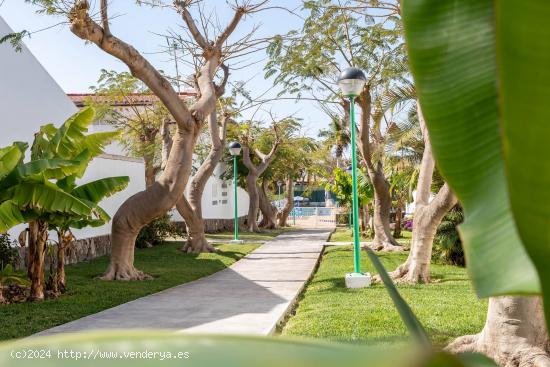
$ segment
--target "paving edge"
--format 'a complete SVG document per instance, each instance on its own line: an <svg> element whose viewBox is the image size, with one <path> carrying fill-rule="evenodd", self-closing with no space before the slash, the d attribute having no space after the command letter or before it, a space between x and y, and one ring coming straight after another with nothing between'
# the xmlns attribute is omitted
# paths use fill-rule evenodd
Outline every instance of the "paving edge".
<svg viewBox="0 0 550 367"><path fill-rule="evenodd" d="M303 284L292 301L291 301L286 309L272 328L267 335L280 335L286 324L291 317L294 316L296 310L299 305L300 301L304 298L304 294L308 286L315 275L316 274L324 255L327 245L323 244L321 250L314 266L307 280ZM335 227L329 234L326 242L328 242L333 234L336 230Z"/></svg>

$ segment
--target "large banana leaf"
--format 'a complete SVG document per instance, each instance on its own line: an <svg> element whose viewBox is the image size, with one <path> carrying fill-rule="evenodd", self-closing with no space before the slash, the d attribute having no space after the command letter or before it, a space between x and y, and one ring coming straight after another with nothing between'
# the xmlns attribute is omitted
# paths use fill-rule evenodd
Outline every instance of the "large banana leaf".
<svg viewBox="0 0 550 367"><path fill-rule="evenodd" d="M82 199L82 201L92 208L92 212L89 216L78 218L71 218L67 221L67 225L72 228L81 229L87 227L97 227L101 226L110 221L111 217L106 211L97 204L93 202Z"/></svg>
<svg viewBox="0 0 550 367"><path fill-rule="evenodd" d="M66 121L56 132L51 139L53 150L57 157L68 159L75 158L73 157L83 150L83 143L85 139L85 134L88 130L89 125L93 122L95 115L94 109L90 107L85 107Z"/></svg>
<svg viewBox="0 0 550 367"><path fill-rule="evenodd" d="M82 162L75 160L49 159L39 159L37 160L33 160L27 163L20 165L17 170L17 179L22 180L30 176L37 175L43 176L47 179L61 179L69 175L71 175L81 170Z"/></svg>
<svg viewBox="0 0 550 367"><path fill-rule="evenodd" d="M499 31L497 40L499 80L502 86L500 96L500 112L502 119L504 155L512 209L521 238L538 271L545 297L546 319L550 325L550 159L548 155L548 142L550 138L550 108L548 104L550 97L550 29L547 22L550 16L550 1L525 0L521 2L521 11L517 10L518 3L508 0L503 0L496 3L497 22Z"/></svg>
<svg viewBox="0 0 550 367"><path fill-rule="evenodd" d="M84 140L84 145L89 151L93 157L97 156L103 152L104 147L120 136L120 132L116 131L111 132L102 132L94 133L86 135L85 142Z"/></svg>
<svg viewBox="0 0 550 367"><path fill-rule="evenodd" d="M509 189L505 174L501 137L503 106L503 90L519 86L508 84L497 72L496 40L502 41L507 38L524 48L531 41L502 31L503 23L495 17L495 0L404 0L403 13L411 66L439 169L462 203L465 213L465 221L459 228L464 243L469 273L479 296L492 296L506 294L533 294L541 291L538 275L517 231L508 193ZM528 97L546 87L535 80L530 80ZM535 168L541 157L526 157L525 161ZM531 23L519 23L517 19L507 20L521 27L532 27ZM530 117L525 109L521 120L515 120L519 124ZM527 11L523 3L519 12L516 5L515 15ZM538 205L548 208L548 204L539 200ZM522 77L517 71L513 71L518 79ZM518 102L509 100L510 105ZM547 225L544 229L549 234Z"/></svg>
<svg viewBox="0 0 550 367"><path fill-rule="evenodd" d="M23 158L23 153L16 144L11 146L0 149L0 180L2 180L12 172L17 166Z"/></svg>
<svg viewBox="0 0 550 367"><path fill-rule="evenodd" d="M19 209L18 205L12 200L8 200L0 203L0 233L5 232L11 228L16 225L24 222L23 216Z"/></svg>
<svg viewBox="0 0 550 367"><path fill-rule="evenodd" d="M391 350L370 348L365 346L315 342L284 338L188 335L179 335L173 332L143 331L117 331L113 332L65 335L31 338L0 345L0 365L15 367L37 366L36 359L20 358L25 352L42 351L45 357L38 363L42 367L88 366L117 367L165 366L212 367L332 367L336 366L357 367L417 367L424 366L437 367L496 366L493 362L478 354L468 354L459 357L442 353L427 354L402 346L398 349ZM48 351L51 357L47 358Z"/></svg>
<svg viewBox="0 0 550 367"><path fill-rule="evenodd" d="M90 201L94 203L98 203L106 197L113 195L115 193L125 189L129 182L129 176L120 176L118 177L110 177L97 180L81 185L72 190L71 194L76 197Z"/></svg>
<svg viewBox="0 0 550 367"><path fill-rule="evenodd" d="M89 215L92 209L79 199L62 190L55 185L47 181L42 183L26 182L21 183L5 191L1 194L0 201L2 197L11 199L21 210L29 210L42 213L55 212L67 213L82 216Z"/></svg>

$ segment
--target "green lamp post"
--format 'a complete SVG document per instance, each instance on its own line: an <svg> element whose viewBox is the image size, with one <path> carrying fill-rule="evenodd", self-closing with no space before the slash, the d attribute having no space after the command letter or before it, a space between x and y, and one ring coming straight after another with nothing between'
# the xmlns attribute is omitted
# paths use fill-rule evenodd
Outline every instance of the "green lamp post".
<svg viewBox="0 0 550 367"><path fill-rule="evenodd" d="M354 272L346 274L345 281L347 288L362 288L370 285L371 277L368 273L365 274L361 273L360 264L360 237L358 216L359 212L357 181L356 137L355 112L354 110L355 98L359 96L366 82L366 78L362 70L354 67L350 67L342 71L338 78L337 82L342 94L350 100L350 124L351 146L351 157L352 163L351 167L352 183L352 211L353 233L354 263Z"/></svg>
<svg viewBox="0 0 550 367"><path fill-rule="evenodd" d="M231 241L231 243L242 243L245 241L239 240L238 233L238 197L237 174L237 156L239 156L241 151L241 145L237 142L232 142L228 144L228 149L230 153L233 158L233 171L234 175L233 180L234 194L233 198L234 214L234 240Z"/></svg>
<svg viewBox="0 0 550 367"><path fill-rule="evenodd" d="M349 211L348 221L348 225L349 229L352 229L352 222L353 224L352 217L352 212L351 207ZM352 173L352 167L351 165L346 168L346 173L348 173L351 177Z"/></svg>

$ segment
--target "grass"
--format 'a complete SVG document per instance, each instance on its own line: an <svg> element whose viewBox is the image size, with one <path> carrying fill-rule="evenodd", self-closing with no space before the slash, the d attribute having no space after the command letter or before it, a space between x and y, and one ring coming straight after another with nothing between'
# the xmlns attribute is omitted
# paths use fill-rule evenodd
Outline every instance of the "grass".
<svg viewBox="0 0 550 367"><path fill-rule="evenodd" d="M353 240L352 230L346 227L344 228L341 227L336 229L336 230L332 235L329 242L352 242ZM412 237L412 232L404 230L402 232L402 237L396 240L401 244L408 245ZM370 241L373 239L361 235L360 241Z"/></svg>
<svg viewBox="0 0 550 367"><path fill-rule="evenodd" d="M101 281L94 278L105 271L109 260L106 256L66 267L68 290L62 297L38 303L27 303L7 305L0 305L0 340L24 337L32 334L135 299L144 296L215 273L227 267L257 247L257 244L234 245L224 244L218 246L220 251L215 254L185 254L178 251L182 243L172 242L147 249L135 249L135 267L155 277L154 280L133 282Z"/></svg>
<svg viewBox="0 0 550 367"><path fill-rule="evenodd" d="M291 317L282 331L283 335L302 336L352 342L375 344L399 343L406 340L407 332L383 285L375 284L368 288L351 290L345 288L344 275L352 269L353 257L351 246L336 246L327 248L319 268L314 277L309 284L296 310L295 316ZM398 285L399 291L411 307L436 345L442 346L458 336L476 333L483 328L488 301L476 299L464 268L446 265L431 265L431 273L434 283L418 285ZM407 253L380 253L379 255L387 270L392 270L406 259ZM367 262L367 255L362 255L362 270L374 273L372 265Z"/></svg>

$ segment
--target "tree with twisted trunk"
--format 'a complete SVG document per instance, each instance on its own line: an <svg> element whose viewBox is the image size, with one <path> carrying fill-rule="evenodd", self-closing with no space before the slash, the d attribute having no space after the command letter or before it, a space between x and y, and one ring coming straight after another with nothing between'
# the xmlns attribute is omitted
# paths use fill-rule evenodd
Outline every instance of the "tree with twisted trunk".
<svg viewBox="0 0 550 367"><path fill-rule="evenodd" d="M253 150L254 154L259 160L259 164L253 164L251 157L251 149L249 145L249 140L245 139L243 146L243 162L248 171L246 178L246 188L249 195L249 207L247 221L249 232L260 232L257 221L257 220L260 203L260 196L257 184L258 179L268 167L275 157L275 155L281 143L275 124L274 126L275 138L270 151L266 154L262 153L258 148Z"/></svg>
<svg viewBox="0 0 550 367"><path fill-rule="evenodd" d="M261 178L261 183L258 188L259 200L259 208L262 215L262 218L259 224L259 227L265 229L277 229L279 226L277 220L278 213L278 209L273 205L270 199L268 194L270 190L269 185L269 180L265 176Z"/></svg>
<svg viewBox="0 0 550 367"><path fill-rule="evenodd" d="M414 221L411 248L407 260L390 274L396 281L410 283L426 283L430 281L429 273L433 243L437 228L446 213L457 203L457 199L446 182L431 201L431 188L435 164L427 128L419 105L417 105L419 123L424 141L424 147L416 191Z"/></svg>
<svg viewBox="0 0 550 367"><path fill-rule="evenodd" d="M133 157L142 158L144 162L145 187L150 187L155 181L157 176L163 167L160 147L165 136L166 131L172 121L172 117L163 105L140 80L134 77L129 72L121 72L102 70L96 86L92 87L94 95L88 98L85 103L94 107L97 112L97 119L103 123L106 123L123 132L118 140L127 154ZM190 98L190 93L180 94L181 98Z"/></svg>
<svg viewBox="0 0 550 367"><path fill-rule="evenodd" d="M357 99L361 111L360 124L358 130L358 134L360 138L359 151L367 169L367 173L372 183L374 191L374 201L373 222L374 238L372 242L372 249L379 251L399 251L403 249L392 236L390 225L390 212L392 204L390 190L390 185L385 175L383 161L379 158L375 158L375 153L383 150L384 142L384 138L381 132L381 124L382 114L375 115L375 118L371 118L372 114L372 100L370 86L367 84Z"/></svg>
<svg viewBox="0 0 550 367"><path fill-rule="evenodd" d="M314 161L312 155L318 150L318 143L312 138L301 136L297 136L300 123L291 118L287 118L279 123L279 129L284 131L284 144L278 149L275 160L262 175L262 182L259 188L260 208L262 215L261 228L270 228L285 227L287 224L287 219L294 206L294 193L293 188L294 180L305 177L309 185L310 177L309 172L314 170L312 166ZM268 193L270 189L283 184L285 184L286 199L285 204L282 208L276 208L271 202Z"/></svg>
<svg viewBox="0 0 550 367"><path fill-rule="evenodd" d="M279 212L277 216L278 222L278 227L286 227L288 218L291 212L294 207L294 181L292 175L287 175L285 184L286 196L286 201L284 206Z"/></svg>
<svg viewBox="0 0 550 367"><path fill-rule="evenodd" d="M391 251L403 249L392 236L390 225L391 196L389 190L390 186L384 174L383 155L384 139L383 114L376 117L371 108L373 97L377 105L384 94L384 90L394 85L396 80L402 81L407 72L405 50L400 34L401 26L398 22L369 22L370 17L365 17L353 9L321 1L312 1L307 3L309 12L302 28L298 31L299 37L294 36L290 40L276 39L268 52L270 59L266 67L267 75L277 75L276 83L281 85L290 93L295 94L297 99L309 99L317 101L333 121L342 121L341 126L349 126L349 104L337 90L335 77L343 68L351 66L361 68L368 77L365 88L356 100L361 110L360 127L358 133L360 137L359 149L362 159L375 190L373 225L375 233L373 247L378 250ZM337 147L345 140L339 139ZM341 119L343 109L346 118ZM324 94L323 98L319 98L319 94Z"/></svg>
<svg viewBox="0 0 550 367"><path fill-rule="evenodd" d="M228 116L222 116L221 127L218 123L217 114L215 110L209 115L208 122L208 126L211 142L211 147L208 155L195 174L192 178L186 193L181 198L176 205L177 210L184 219L187 230L188 238L181 251L194 253L209 252L215 252L216 248L209 244L206 238L204 223L202 216L202 197L207 181L212 175L216 167L222 158L225 146L227 125L229 118Z"/></svg>
<svg viewBox="0 0 550 367"><path fill-rule="evenodd" d="M100 20L96 22L88 0L61 1L38 0L38 3L58 14L65 15L69 22L71 31L80 38L95 45L100 49L125 63L133 76L139 79L156 95L172 116L175 122L175 130L172 137L172 145L162 173L151 186L127 199L118 210L113 219L111 236L112 248L110 264L101 279L108 280L142 280L150 277L134 267L134 254L135 240L141 228L154 219L166 213L181 199L191 173L193 150L205 120L215 110L217 97L214 81L220 67L231 51L227 41L245 15L259 10L263 3L257 4L246 3L234 6L234 13L227 26L212 40L208 39L205 32L201 32L189 9L195 2L175 0L172 7L179 13L198 51L193 53L201 58L199 69L195 76L197 99L189 108L180 98L168 79L160 72L140 53L134 47L112 34L109 24L108 7L108 0L101 0L99 12Z"/></svg>

